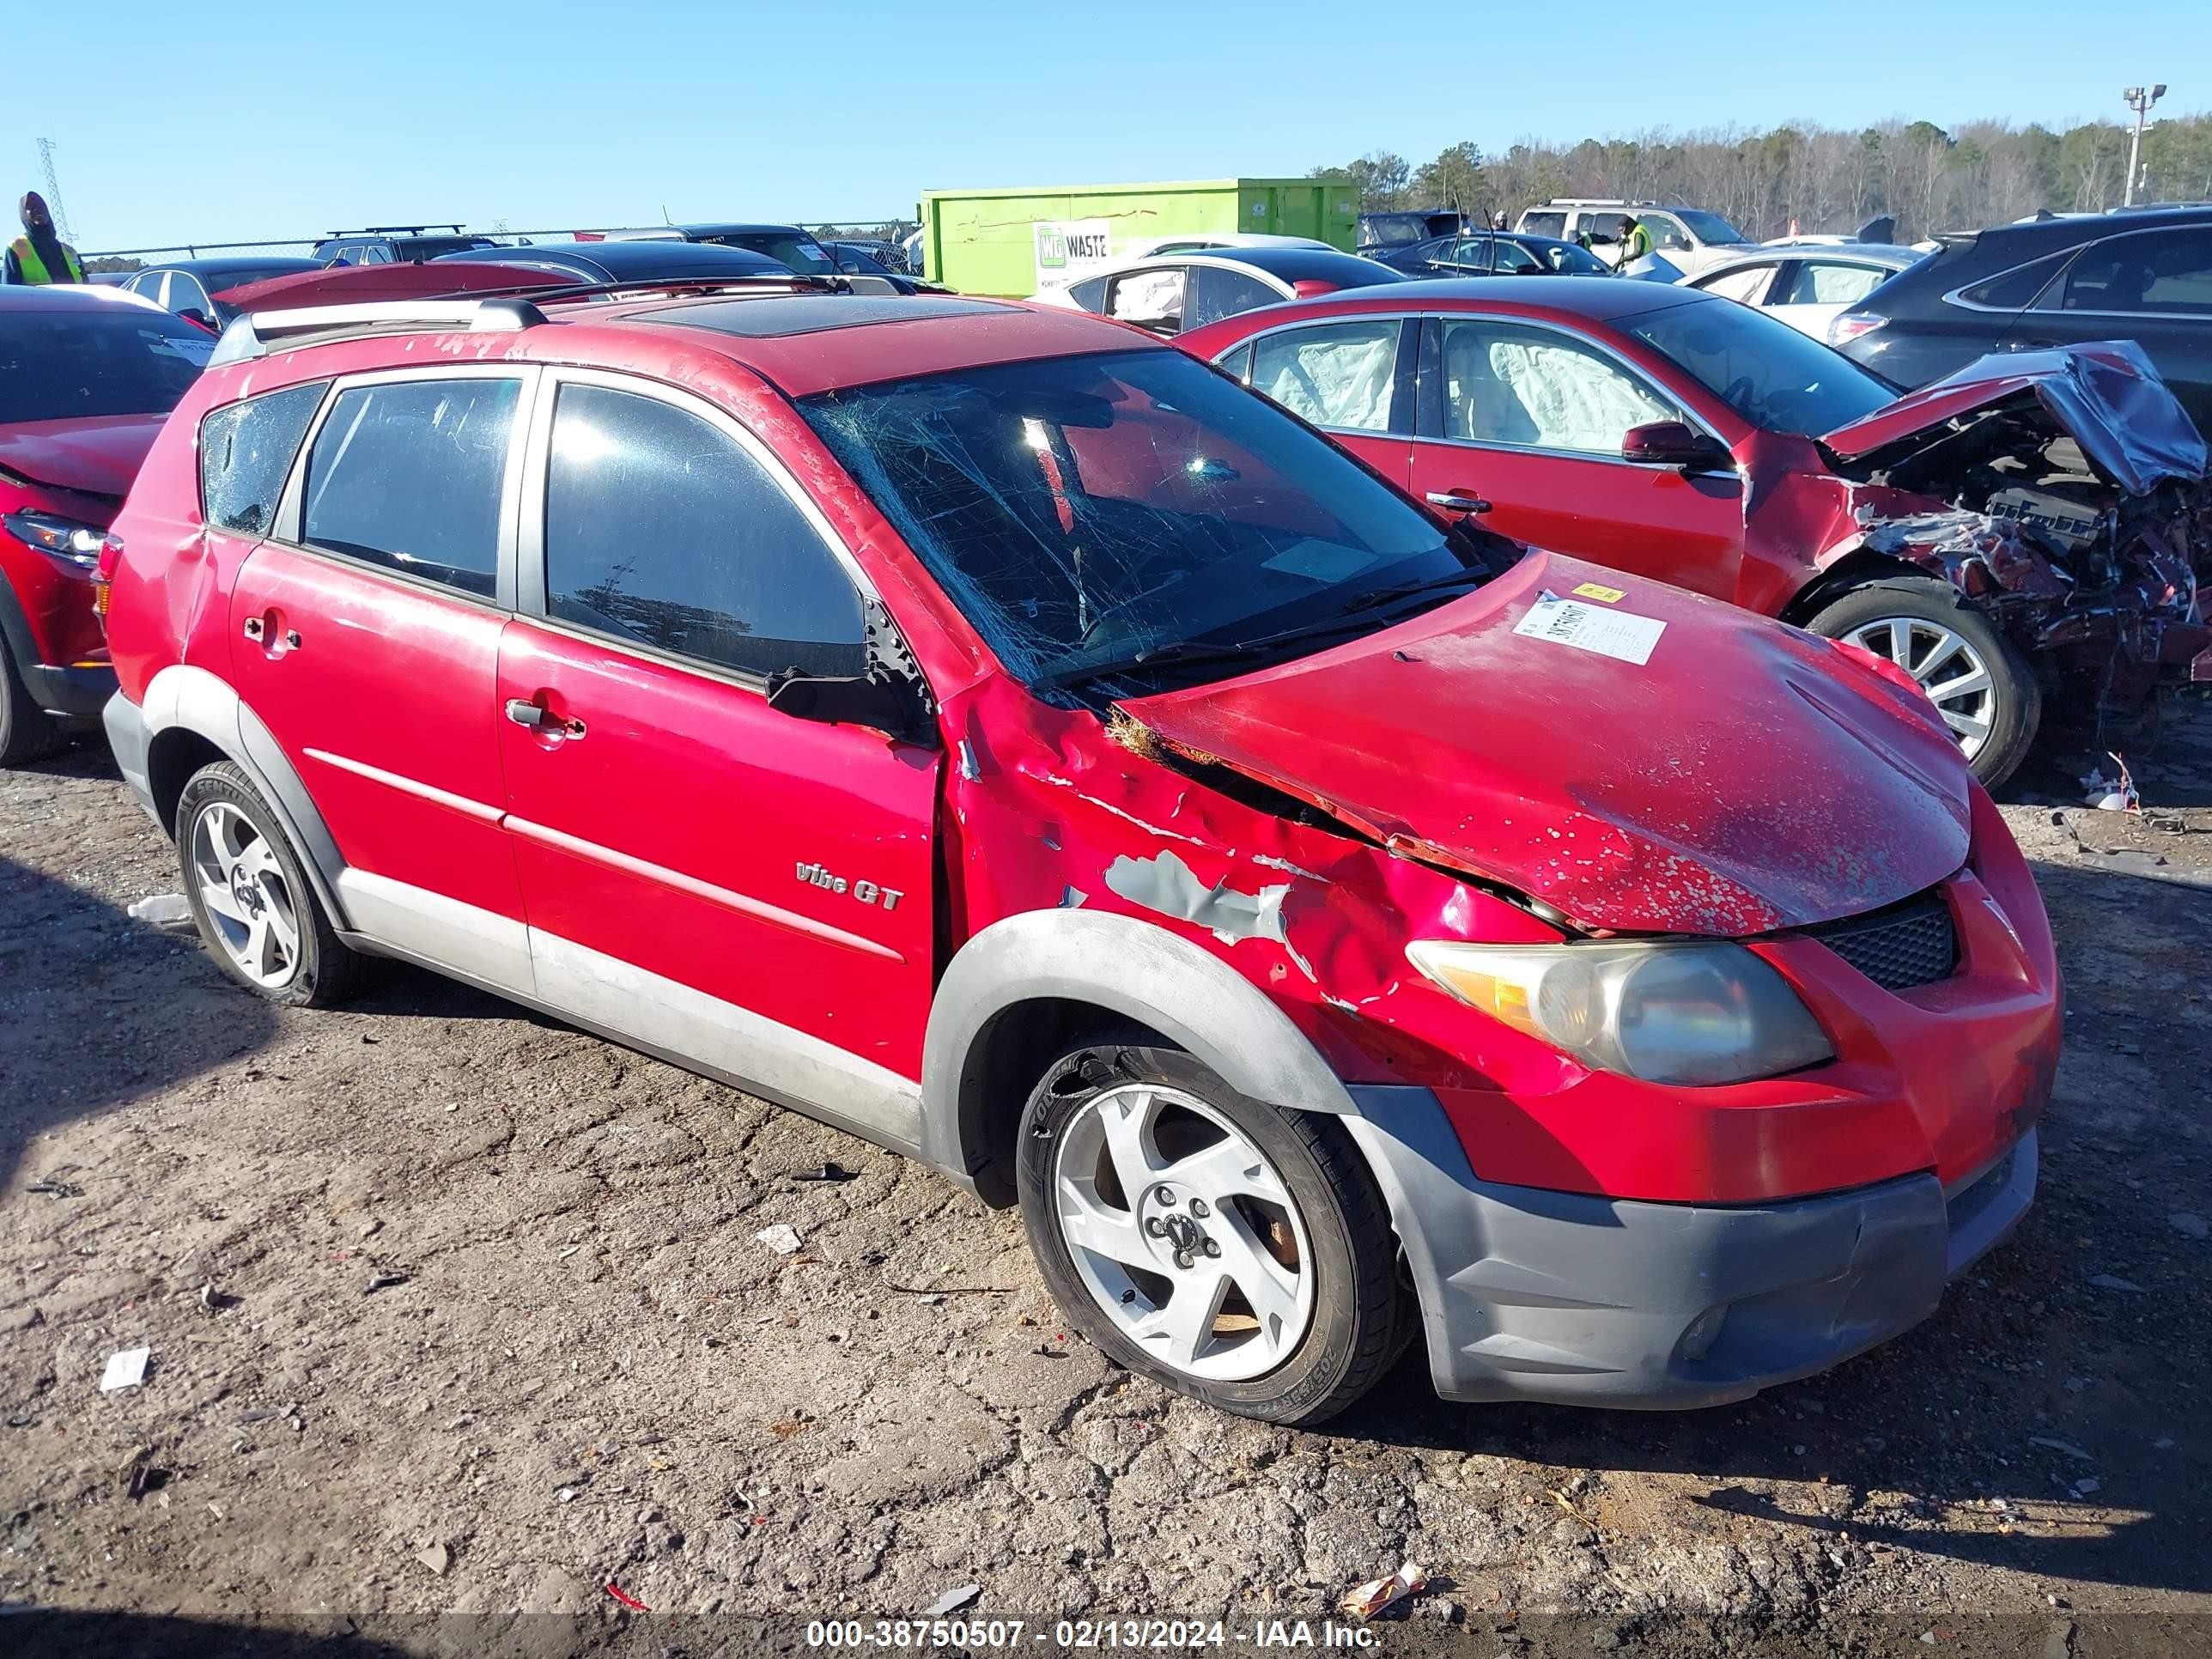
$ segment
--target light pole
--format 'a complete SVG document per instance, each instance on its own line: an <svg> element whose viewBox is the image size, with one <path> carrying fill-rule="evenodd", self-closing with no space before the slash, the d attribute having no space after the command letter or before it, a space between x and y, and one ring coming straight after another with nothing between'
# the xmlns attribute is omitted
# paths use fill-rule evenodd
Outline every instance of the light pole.
<svg viewBox="0 0 2212 1659"><path fill-rule="evenodd" d="M2133 206L2138 176L2140 149L2143 132L2148 124L2147 118L2150 110L2167 89L2161 82L2147 88L2140 86L2125 88L2124 95L2136 118L2130 141L2128 172L2124 191L2124 206Z"/></svg>

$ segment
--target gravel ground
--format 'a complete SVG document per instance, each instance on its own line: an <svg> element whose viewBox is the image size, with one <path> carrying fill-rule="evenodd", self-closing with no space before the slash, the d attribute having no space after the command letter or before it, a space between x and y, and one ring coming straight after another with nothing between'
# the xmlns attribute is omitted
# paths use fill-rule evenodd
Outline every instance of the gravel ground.
<svg viewBox="0 0 2212 1659"><path fill-rule="evenodd" d="M276 1012L228 987L191 938L130 920L125 906L178 886L172 854L94 749L0 780L0 1627L60 1649L281 1650L257 1626L305 1630L295 1651L567 1650L580 1641L726 1651L736 1615L921 1614L953 1586L981 1585L971 1613L1224 1619L1231 1640L1261 1620L1322 1619L1347 1587L1415 1559L1436 1578L1383 1644L1492 1655L1690 1643L1684 1650L2107 1654L2212 1644L2206 1220L2212 1213L2205 1082L2212 1045L2212 718L2177 723L2140 771L2145 818L2039 805L2030 787L2006 811L2045 884L2069 982L2068 1050L2045 1131L2044 1194L2020 1236L1960 1285L1928 1325L1834 1373L1735 1407L1680 1417L1440 1405L1416 1355L1330 1433L1286 1432L1217 1414L1113 1369L1061 1328L1024 1249L1018 1222L865 1144L434 977L394 968L343 1012ZM99 1392L111 1351L151 1346L143 1387ZM805 1240L787 1259L754 1238L781 1222ZM858 1175L844 1183L793 1180L831 1159Z"/></svg>

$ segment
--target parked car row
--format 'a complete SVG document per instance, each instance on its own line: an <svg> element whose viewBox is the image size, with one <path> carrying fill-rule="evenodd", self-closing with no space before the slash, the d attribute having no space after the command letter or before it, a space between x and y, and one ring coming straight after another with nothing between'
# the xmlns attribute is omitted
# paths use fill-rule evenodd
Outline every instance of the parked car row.
<svg viewBox="0 0 2212 1659"><path fill-rule="evenodd" d="M2212 518L2203 441L2140 348L2112 343L1983 358L1911 394L1778 317L1710 291L1566 271L1498 275L1501 252L1541 240L1452 229L1484 274L1443 280L1287 240L1168 238L1037 304L878 289L686 228L674 234L279 276L238 291L221 342L135 298L52 293L18 345L0 308L0 388L66 354L0 450L0 479L40 478L6 519L44 592L104 633L7 641L44 741L106 684L103 724L127 783L175 846L187 901L213 958L253 994L301 1006L343 1000L365 955L411 960L871 1137L1023 1213L1041 1267L1073 1326L1123 1364L1232 1411L1298 1424L1344 1410L1417 1338L1442 1395L1674 1407L1732 1401L1834 1363L1915 1324L2029 1206L2060 1032L2057 971L2035 885L1984 787L2016 765L2052 695L2121 718L2164 678L2212 672L2197 577ZM41 455L127 443L102 482ZM128 394L104 352L154 359Z"/></svg>

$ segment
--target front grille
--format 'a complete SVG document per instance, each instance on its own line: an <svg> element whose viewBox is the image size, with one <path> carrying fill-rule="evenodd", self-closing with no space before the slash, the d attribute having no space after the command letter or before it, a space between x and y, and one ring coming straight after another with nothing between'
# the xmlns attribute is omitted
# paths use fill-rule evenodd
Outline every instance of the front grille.
<svg viewBox="0 0 2212 1659"><path fill-rule="evenodd" d="M1881 912L1832 922L1807 931L1875 983L1893 992L1936 982L1950 976L1957 965L1957 946L1951 910L1941 893L1933 890Z"/></svg>

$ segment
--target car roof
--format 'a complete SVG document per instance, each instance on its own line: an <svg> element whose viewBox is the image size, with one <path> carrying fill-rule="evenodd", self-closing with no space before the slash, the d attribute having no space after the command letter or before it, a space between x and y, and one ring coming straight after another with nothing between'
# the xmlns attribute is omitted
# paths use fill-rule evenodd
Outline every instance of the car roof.
<svg viewBox="0 0 2212 1659"><path fill-rule="evenodd" d="M617 280L786 271L786 267L763 254L716 245L672 240L635 240L468 249L439 256L430 264L494 264L557 268Z"/></svg>
<svg viewBox="0 0 2212 1659"><path fill-rule="evenodd" d="M672 322L746 339L772 339L865 326L954 317L988 316L1017 308L1006 303L957 296L792 295L689 301L629 311L629 319Z"/></svg>
<svg viewBox="0 0 2212 1659"><path fill-rule="evenodd" d="M812 234L798 226L787 223L694 223L674 227L690 239L735 234L778 234L803 235L812 239Z"/></svg>
<svg viewBox="0 0 2212 1659"><path fill-rule="evenodd" d="M2059 215L1992 227L1979 232L1944 238L1946 253L1961 248L1972 248L2002 258L2033 257L2035 253L2139 231L2177 228L2212 228L2212 205L2173 205L2123 209L2100 214Z"/></svg>
<svg viewBox="0 0 2212 1659"><path fill-rule="evenodd" d="M371 371L418 357L427 338L467 342L471 359L615 368L697 385L702 352L722 358L794 398L918 376L1024 361L1116 351L1175 350L1170 343L1131 326L1070 309L952 295L905 297L782 292L745 296L720 294L530 302L506 298L482 302L512 320L473 328L449 314L466 301L421 301L437 313L414 324L390 315L344 319L345 307L316 307L289 313L302 323L241 361L267 363L281 352L285 381ZM281 310L261 314L262 323L282 325L288 314Z"/></svg>
<svg viewBox="0 0 2212 1659"><path fill-rule="evenodd" d="M1392 306L1430 306L1490 309L1501 305L1578 316L1602 322L1685 303L1716 302L1711 295L1671 284L1611 276L1559 275L1553 276L1498 276L1413 280L1391 289L1388 295L1328 296L1305 303L1319 306L1355 298Z"/></svg>
<svg viewBox="0 0 2212 1659"><path fill-rule="evenodd" d="M181 331L179 337L207 338L207 334L145 296L115 286L87 284L0 284L0 316L25 316L88 312L103 316L126 313L148 325L173 324Z"/></svg>
<svg viewBox="0 0 2212 1659"><path fill-rule="evenodd" d="M30 313L43 311L64 312L88 304L110 308L119 303L167 317L171 314L140 296L88 283L0 284L0 311Z"/></svg>
<svg viewBox="0 0 2212 1659"><path fill-rule="evenodd" d="M144 266L143 270L180 271L203 277L219 277L241 270L278 271L289 269L302 271L323 268L319 261L302 256L268 255L197 258L159 262ZM127 271L125 277L141 273Z"/></svg>
<svg viewBox="0 0 2212 1659"><path fill-rule="evenodd" d="M1326 283L1346 288L1404 280L1403 274L1381 263L1326 246L1291 246L1219 247L1183 252L1163 252L1120 256L1076 280L1121 275L1152 267L1196 265L1255 270L1285 284L1305 281Z"/></svg>
<svg viewBox="0 0 2212 1659"><path fill-rule="evenodd" d="M1900 270L1926 257L1923 252L1901 245L1847 243L1780 246L1765 244L1707 267L1697 273L1696 280L1701 282L1718 273L1747 266L1816 260L1825 263L1847 263L1856 258L1865 263Z"/></svg>

